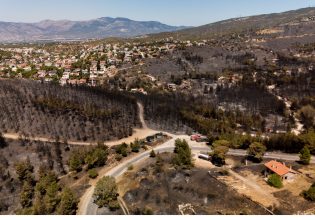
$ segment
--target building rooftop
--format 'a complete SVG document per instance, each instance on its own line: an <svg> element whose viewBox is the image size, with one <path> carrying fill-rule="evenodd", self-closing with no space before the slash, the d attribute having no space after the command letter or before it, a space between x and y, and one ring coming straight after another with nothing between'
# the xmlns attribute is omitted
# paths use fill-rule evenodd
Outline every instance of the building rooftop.
<svg viewBox="0 0 315 220"><path fill-rule="evenodd" d="M290 172L290 168L287 167L283 164L274 160L272 160L265 164L264 165L269 169L280 176L282 176Z"/></svg>

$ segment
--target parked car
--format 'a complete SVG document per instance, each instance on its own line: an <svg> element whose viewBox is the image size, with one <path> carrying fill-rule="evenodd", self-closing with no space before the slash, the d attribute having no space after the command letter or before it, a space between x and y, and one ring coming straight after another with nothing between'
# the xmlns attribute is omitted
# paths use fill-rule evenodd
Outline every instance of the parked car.
<svg viewBox="0 0 315 220"><path fill-rule="evenodd" d="M193 141L197 141L197 139L198 139L202 136L199 134L193 134L195 135L191 135L191 140Z"/></svg>
<svg viewBox="0 0 315 220"><path fill-rule="evenodd" d="M208 155L204 154L200 154L199 153L198 158L209 161L211 160L211 157Z"/></svg>

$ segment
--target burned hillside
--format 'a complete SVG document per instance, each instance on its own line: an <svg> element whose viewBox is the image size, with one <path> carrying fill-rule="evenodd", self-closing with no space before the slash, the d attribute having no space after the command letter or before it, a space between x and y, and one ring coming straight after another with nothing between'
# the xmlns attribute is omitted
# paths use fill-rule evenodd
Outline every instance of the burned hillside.
<svg viewBox="0 0 315 220"><path fill-rule="evenodd" d="M34 81L18 80L0 80L0 127L3 133L17 133L24 136L37 137L58 138L61 140L80 140L85 141L89 140L94 141L96 140L101 141L126 137L132 134L133 127L140 126L138 115L138 108L135 100L121 94L110 92L104 90L85 87L63 87L53 84L42 84Z"/></svg>

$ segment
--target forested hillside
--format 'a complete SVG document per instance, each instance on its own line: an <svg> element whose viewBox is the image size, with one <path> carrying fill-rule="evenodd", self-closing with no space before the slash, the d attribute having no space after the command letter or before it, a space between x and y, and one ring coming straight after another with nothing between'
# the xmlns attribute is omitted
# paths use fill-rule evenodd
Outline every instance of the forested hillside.
<svg viewBox="0 0 315 220"><path fill-rule="evenodd" d="M145 108L145 113L149 126L158 129L182 132L192 132L193 130L207 134L216 134L235 133L238 127L246 131L250 131L252 129L263 131L264 129L264 119L258 111L253 111L243 112L239 110L231 109L218 109L217 103L206 99L200 95L199 97L180 94L171 94L153 93L147 96L138 97L143 101Z"/></svg>
<svg viewBox="0 0 315 220"><path fill-rule="evenodd" d="M0 80L0 130L4 133L17 133L23 136L57 138L64 140L101 141L126 137L132 134L132 129L137 126L140 126L136 101L133 99L123 95L98 89L83 87L63 87L52 84L43 84L34 81L18 80Z"/></svg>

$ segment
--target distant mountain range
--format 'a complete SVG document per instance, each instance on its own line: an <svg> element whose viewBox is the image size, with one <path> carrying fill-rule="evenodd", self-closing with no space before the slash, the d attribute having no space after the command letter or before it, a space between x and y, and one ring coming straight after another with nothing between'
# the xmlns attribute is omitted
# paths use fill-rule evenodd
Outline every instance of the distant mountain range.
<svg viewBox="0 0 315 220"><path fill-rule="evenodd" d="M199 27L171 26L154 21L135 21L125 18L114 18L106 17L85 21L81 21L59 20L61 21L46 20L36 23L0 22L0 42L23 42L46 41L67 41L74 40L97 39L112 37L133 37L147 35L154 39L158 39L166 37L172 37L189 40L198 39L203 39L221 37L225 35L244 33L244 32L251 33L262 30L262 33L267 33L284 37L293 36L303 34L315 39L315 8L303 8L305 9L294 10L286 12L252 16L239 18L235 18L204 25Z"/></svg>
<svg viewBox="0 0 315 220"><path fill-rule="evenodd" d="M176 31L187 28L183 26L178 27L174 26L171 26L154 21L135 21L125 18L119 18L103 17L97 19L85 21L78 21L62 20L58 21L50 20L46 20L36 23L0 22L0 42L25 42L44 41L73 40L96 39L111 37L132 37L156 33Z"/></svg>

